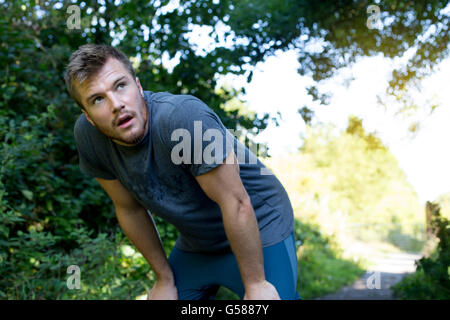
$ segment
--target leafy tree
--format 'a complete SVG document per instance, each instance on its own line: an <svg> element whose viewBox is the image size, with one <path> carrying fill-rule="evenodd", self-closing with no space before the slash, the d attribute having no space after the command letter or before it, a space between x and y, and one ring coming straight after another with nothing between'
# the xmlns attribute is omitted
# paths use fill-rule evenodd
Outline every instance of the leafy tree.
<svg viewBox="0 0 450 320"><path fill-rule="evenodd" d="M388 93L392 94L406 103L408 89L419 84L419 80L429 75L442 60L449 55L448 34L449 16L445 9L448 3L444 0L423 1L403 0L374 1L380 11L378 28L368 29L368 22L376 13L367 10L372 3L366 0L351 1L269 0L265 1L245 0L211 0L180 1L177 7L170 1L151 0L125 1L102 0L72 1L52 1L40 2L39 9L46 13L41 17L36 17L35 1L3 2L3 8L13 12L17 21L30 21L44 48L50 48L54 45L68 44L74 48L86 42L118 43L129 56L139 56L141 60L144 83L156 89L170 89L176 92L187 92L207 101L223 116L218 107L224 101L212 93L216 83L216 75L225 73L246 74L250 80L252 75L247 65L254 65L277 50L295 49L299 53L300 75L311 75L316 82L332 77L340 68L349 66L362 57L381 55L390 58L402 56L410 49L415 50L406 64L393 71ZM212 46L200 52L187 36L195 30L195 26L209 27ZM68 5L78 5L81 9L81 30L67 29ZM165 55L179 60L172 72L168 72L161 63L161 57ZM317 83L306 90L315 99L327 104L327 95L318 91Z"/></svg>
<svg viewBox="0 0 450 320"><path fill-rule="evenodd" d="M408 195L412 199L416 198L415 193L406 181L406 176L399 167L395 158L374 133L366 133L361 120L351 115L346 131L341 133L334 133L330 131L323 133L312 130L310 137L306 139L302 151L306 154L310 154L318 165L334 177L331 187L337 197L343 197L349 201L347 206L336 203L334 209L347 208L349 213L355 218L359 217L366 221L370 221L371 214L380 210L373 210L379 206L384 197L397 194L404 196ZM371 216L376 220L383 219L379 216ZM401 189L397 182L403 185Z"/></svg>
<svg viewBox="0 0 450 320"><path fill-rule="evenodd" d="M450 193L445 193L441 195L433 202L439 204L440 209L440 213L441 215L449 220L450 220Z"/></svg>
<svg viewBox="0 0 450 320"><path fill-rule="evenodd" d="M286 188L297 216L320 225L323 232L337 237L339 242L344 246L355 238L364 241L382 241L390 243L402 249L418 252L422 249L425 227L425 215L416 193L408 182L395 157L376 135L365 130L361 120L350 116L347 129L341 131L329 124L319 124L313 127L307 127L303 145L297 154L286 156L275 156L271 159L264 159L265 163L270 167Z"/></svg>
<svg viewBox="0 0 450 320"><path fill-rule="evenodd" d="M334 76L339 69L350 66L362 57L382 55L391 59L405 55L408 50L412 49L413 53L406 63L393 70L387 93L407 105L413 104L408 93L409 89L420 86L420 80L431 74L439 63L449 55L449 26L448 1L444 0L423 1L405 0L370 1L364 0L326 1L296 0L270 0L264 1L240 0L231 2L233 7L229 12L230 17L228 23L237 38L245 38L248 42L248 47L254 49L248 52L252 61L257 61L261 58L278 50L293 49L299 54L299 74L312 76L316 83L307 89L308 93L322 104L328 104L329 94L319 92L317 85L320 81ZM378 28L368 29L369 18L377 17L373 11L368 11L369 5L377 4L380 11Z"/></svg>

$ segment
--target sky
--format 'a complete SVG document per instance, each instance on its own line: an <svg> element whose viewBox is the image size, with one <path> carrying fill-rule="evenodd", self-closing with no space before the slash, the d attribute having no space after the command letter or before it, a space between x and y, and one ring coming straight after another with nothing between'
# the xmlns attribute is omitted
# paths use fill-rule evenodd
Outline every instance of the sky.
<svg viewBox="0 0 450 320"><path fill-rule="evenodd" d="M424 81L422 90L415 95L415 102L420 103L432 96L440 105L431 115L419 110L411 119L394 115L395 107L387 110L377 103L376 96L385 92L392 67L401 61L391 61L382 57L364 58L352 67L345 70L321 87L333 93L330 106L320 106L314 104L304 88L312 83L310 78L301 76L296 72L299 65L295 51L279 52L257 65L251 82L247 84L243 77L230 76L224 77L219 81L229 83L236 87L245 87L246 91L245 99L250 109L260 114L267 112L275 117L278 110L282 118L278 127L272 124L257 137L258 142L267 142L272 155L296 153L301 144L300 134L305 132L305 125L297 110L305 105L313 106L318 120L335 124L340 129L346 128L349 115L354 114L363 120L363 125L368 132L376 132L378 136L396 157L407 178L417 193L421 203L433 200L441 194L450 191L450 171L448 167L450 160L450 150L445 143L450 137L450 91L448 87L450 71L450 59L446 59L439 65L439 69L428 80ZM408 128L413 119L420 120L420 130L414 135L409 133ZM348 86L342 84L342 80L351 76L355 78Z"/></svg>

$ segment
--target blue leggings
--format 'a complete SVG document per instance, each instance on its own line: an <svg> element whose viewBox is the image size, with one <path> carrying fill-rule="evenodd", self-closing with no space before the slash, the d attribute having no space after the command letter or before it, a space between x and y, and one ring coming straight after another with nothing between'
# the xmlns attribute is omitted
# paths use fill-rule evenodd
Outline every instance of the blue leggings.
<svg viewBox="0 0 450 320"><path fill-rule="evenodd" d="M188 252L173 248L168 260L174 273L179 300L193 300L214 299L215 296L220 286L224 286L234 292L243 300L244 294L244 288L236 259L232 252L222 253L196 253ZM264 265L266 280L275 286L282 300L300 300L301 298L296 289L297 283L297 261L294 234L294 232L284 240L274 245L263 248Z"/></svg>

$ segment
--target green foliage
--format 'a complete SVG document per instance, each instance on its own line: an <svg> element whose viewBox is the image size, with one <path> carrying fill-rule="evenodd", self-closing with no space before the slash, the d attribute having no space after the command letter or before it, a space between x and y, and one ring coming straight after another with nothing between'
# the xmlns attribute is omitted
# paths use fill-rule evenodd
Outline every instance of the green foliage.
<svg viewBox="0 0 450 320"><path fill-rule="evenodd" d="M388 96L393 97L407 107L414 105L414 101L409 93L410 89L420 86L420 80L432 74L436 66L449 55L449 27L448 0L421 1L407 0L366 1L368 0L343 1L323 0L319 1L299 0L267 0L263 1L243 0L222 2L224 6L232 4L226 12L229 18L226 24L230 26L236 37L248 41L248 46L238 47L244 53L249 55L251 63L278 50L295 49L299 54L299 75L310 75L314 81L313 85L305 89L310 96L324 105L329 104L330 93L320 93L318 88L322 81L334 76L341 69L350 66L364 56L382 56L393 59L404 56L407 62L398 65L392 72L387 92ZM379 20L380 27L369 29L367 23L370 16L367 11L369 5L377 5L380 11ZM303 107L300 111L308 120L311 110L307 107ZM420 108L432 110L436 106L428 105ZM387 108L392 106L388 102L384 102Z"/></svg>
<svg viewBox="0 0 450 320"><path fill-rule="evenodd" d="M432 211L431 228L433 232L439 240L436 250L428 257L424 257L416 261L417 271L413 274L404 278L404 279L393 287L394 294L403 299L439 299L446 300L450 299L450 225L449 220L441 216L440 209L438 204L432 204Z"/></svg>
<svg viewBox="0 0 450 320"><path fill-rule="evenodd" d="M441 195L433 202L438 203L441 209L440 212L443 217L445 217L450 220L450 193L446 193Z"/></svg>
<svg viewBox="0 0 450 320"><path fill-rule="evenodd" d="M394 157L375 134L366 132L360 119L351 117L345 131L338 131L333 126L319 125L309 128L304 138L304 144L299 153L283 157L274 157L264 160L285 187L292 202L296 218L303 222L308 222L299 228L298 238L305 240L299 251L300 277L300 291L303 297L309 299L333 292L357 279L368 265L369 253L373 250L371 245L391 249L392 245L404 250L418 252L422 249L425 225L425 213L416 195ZM358 263L351 259L358 258ZM363 253L359 245L364 249Z"/></svg>
<svg viewBox="0 0 450 320"><path fill-rule="evenodd" d="M71 231L68 237L76 239L76 247L69 252L62 250L57 244L60 237L55 236L49 232L40 232L33 230L25 233L19 231L17 235L9 238L7 242L1 239L0 253L2 264L0 270L0 296L5 299L133 299L145 289L149 289L154 279L153 272L149 272L148 264L142 256L136 253L132 255L125 253L123 248L131 248L121 232L117 231L109 235L100 232L94 239L92 234L85 227ZM81 282L80 289L69 289L67 285L68 275L67 270L70 265L77 265L81 271L80 278ZM14 220L9 218L5 222L10 223Z"/></svg>
<svg viewBox="0 0 450 320"><path fill-rule="evenodd" d="M338 133L330 127L320 126L310 129L301 151L303 155L310 158L313 166L320 172L324 179L320 184L316 193L318 198L326 198L330 212L342 211L350 223L361 228L359 234L367 240L371 233L366 229L377 228L373 235L384 238L392 237L392 230L418 237L423 230L424 222L424 215L414 191L407 181L405 174L399 167L398 162L392 154L373 133L366 133L360 120L354 117L350 117L348 126L345 132Z"/></svg>
<svg viewBox="0 0 450 320"><path fill-rule="evenodd" d="M81 111L67 94L63 78L64 69L72 52L86 42L111 43L110 32L99 25L91 29L84 29L93 15L87 11L89 7L100 8L96 2L88 1L82 10L83 31L69 30L66 26L66 2L58 8L56 0L41 5L42 15L38 16L33 2L28 1L0 2L3 14L0 18L0 35L2 39L0 58L3 67L0 71L0 213L0 297L8 299L106 299L133 298L151 286L153 279L146 281L148 266L142 257L128 258L122 256L119 241L125 241L118 227L111 201L95 181L79 172L77 151L73 139L73 125ZM226 125L232 129L240 123L244 128L265 127L265 119L257 119L255 115L243 116L238 119L230 117L220 106L234 95L227 92L217 96L214 92L215 82L211 82L219 66L205 66L220 57L203 59L190 52L187 59L192 59L190 67L186 62L171 75L162 64L141 63L137 72L146 90L196 94L217 111ZM154 14L157 8L147 1L142 1L135 6L129 3L112 15L116 20L131 17L136 22ZM68 290L65 282L67 267L72 264L80 266L82 286L80 290ZM177 234L173 226L156 219L160 234L167 252L173 247ZM144 60L150 56L132 39L121 44L124 51L131 56L141 55ZM167 49L172 52L179 43L166 38L152 55L156 57ZM125 23L130 36L140 27ZM181 87L175 84L181 80ZM232 62L223 62L222 66Z"/></svg>
<svg viewBox="0 0 450 320"><path fill-rule="evenodd" d="M7 299L80 299L133 298L143 290L148 266L143 260L128 262L117 253L120 248L116 244L114 240L124 236L117 229L111 205L106 195L95 182L80 173L74 155L72 137L50 126L55 117L55 109L49 106L46 112L36 115L31 113L20 122L7 118L4 114L5 109L0 109L0 121L2 128L0 139L2 143L0 181L0 215L2 223L0 229L0 297ZM82 271L82 290L68 290L66 285L67 267L73 264L78 265ZM71 151L72 155L63 154L65 149Z"/></svg>
<svg viewBox="0 0 450 320"><path fill-rule="evenodd" d="M56 46L70 46L74 49L85 42L118 44L129 56L140 57L141 82L157 91L170 90L176 92L193 94L206 101L226 120L226 127L235 128L236 122L227 118L219 106L224 100L214 93L218 74L232 73L245 75L251 80L252 72L247 66L253 66L278 50L295 49L299 54L299 74L311 75L315 81L314 85L306 89L313 99L327 105L328 95L318 92L317 85L323 80L332 77L339 69L350 66L361 57L383 55L389 58L395 58L413 52L406 63L393 70L388 92L411 105L406 98L408 89L417 85L419 80L431 74L437 64L449 55L448 38L449 15L444 10L449 5L447 0L420 2L409 0L390 0L378 2L381 28L369 29L367 23L370 15L367 10L370 3L365 0L351 1L268 0L264 1L248 0L221 0L216 3L209 0L181 1L179 7L174 7L169 1L143 0L121 3L111 0L60 1L56 0L41 2L39 8L33 1L19 0L0 4L16 28L28 23L32 24L32 35L43 51ZM211 48L201 48L189 40L189 35L198 25L209 28ZM79 5L81 22L79 30L67 28L67 9L69 5ZM177 61L173 70L169 71L162 65L162 55ZM36 13L38 8L43 12L38 18Z"/></svg>
<svg viewBox="0 0 450 320"><path fill-rule="evenodd" d="M343 257L343 253L342 249L334 237L323 235L318 225L308 223L304 223L297 219L295 221L295 229L296 237L302 244L299 250L299 268L298 289L300 294L303 299L312 299L337 290L343 286L351 284L361 276L364 272L363 266L360 262L356 262Z"/></svg>

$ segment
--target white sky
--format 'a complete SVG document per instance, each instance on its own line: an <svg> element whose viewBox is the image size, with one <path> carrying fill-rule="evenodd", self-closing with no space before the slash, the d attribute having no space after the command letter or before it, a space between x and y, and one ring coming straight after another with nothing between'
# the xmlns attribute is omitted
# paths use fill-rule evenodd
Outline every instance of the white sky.
<svg viewBox="0 0 450 320"><path fill-rule="evenodd" d="M334 123L337 127L345 130L349 115L353 114L363 119L363 124L368 132L376 131L381 139L395 155L422 203L428 200L433 200L442 193L450 191L450 171L448 167L450 160L450 150L445 143L450 137L450 91L448 86L450 71L450 59L445 60L440 66L440 71L436 72L424 85L423 90L415 97L418 104L428 97L434 96L441 104L431 116L419 111L413 119L419 119L422 127L414 138L407 131L412 119L405 120L393 116L392 108L386 112L376 101L376 94L384 93L393 63L381 57L365 58L350 69L345 70L345 74L352 74L355 78L348 88L335 81L329 81L325 88L333 93L330 106L318 106L312 103L310 97L306 93L305 87L312 83L308 77L302 77L297 73L298 63L295 52L288 51L269 58L263 63L258 64L251 83L247 84L244 79L231 76L225 77L225 81L237 87L244 86L247 93L245 97L251 109L259 113L268 112L274 117L279 110L282 116L279 128L272 124L258 136L258 141L268 143L272 155L284 154L296 151L301 144L300 133L305 132L304 123L297 111L302 106L317 106L314 110L321 121Z"/></svg>

